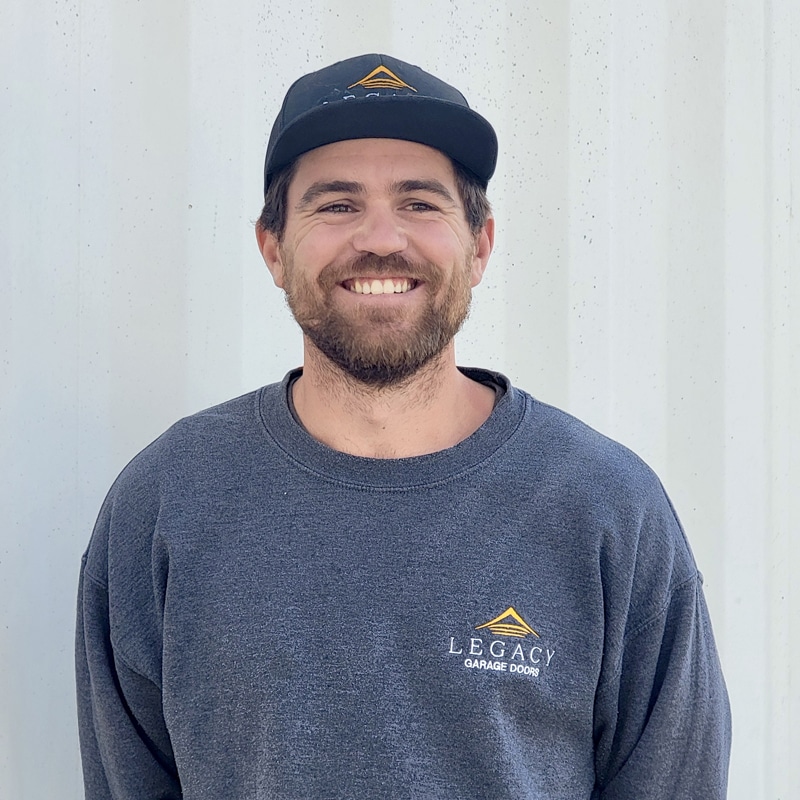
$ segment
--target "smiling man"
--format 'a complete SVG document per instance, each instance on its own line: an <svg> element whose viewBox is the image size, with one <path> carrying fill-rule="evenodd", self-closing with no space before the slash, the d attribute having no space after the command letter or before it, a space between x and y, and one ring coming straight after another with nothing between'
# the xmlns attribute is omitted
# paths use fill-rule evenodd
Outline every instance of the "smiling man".
<svg viewBox="0 0 800 800"><path fill-rule="evenodd" d="M131 798L525 798L615 800L724 799L731 729L729 710L697 567L660 481L634 454L570 417L533 399L495 371L457 368L453 343L493 249L494 225L485 193L498 153L493 129L455 89L418 68L387 56L366 54L303 77L289 89L267 147L264 208L256 230L260 252L303 332L304 364L282 381L179 422L131 462L108 494L82 565L77 656L81 740L87 798Z"/></svg>

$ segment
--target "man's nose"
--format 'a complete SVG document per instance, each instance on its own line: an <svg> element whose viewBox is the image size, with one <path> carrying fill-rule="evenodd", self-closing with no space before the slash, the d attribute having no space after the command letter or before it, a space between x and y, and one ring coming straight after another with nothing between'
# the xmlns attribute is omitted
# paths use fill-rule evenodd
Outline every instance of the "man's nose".
<svg viewBox="0 0 800 800"><path fill-rule="evenodd" d="M407 246L407 237L402 222L390 208L378 207L373 207L362 212L362 217L353 237L353 246L358 252L384 256L403 251Z"/></svg>

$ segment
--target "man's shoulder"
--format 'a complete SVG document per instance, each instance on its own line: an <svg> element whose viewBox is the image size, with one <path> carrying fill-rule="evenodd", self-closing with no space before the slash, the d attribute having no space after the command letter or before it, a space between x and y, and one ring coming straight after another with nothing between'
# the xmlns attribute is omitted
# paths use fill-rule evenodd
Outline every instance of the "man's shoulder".
<svg viewBox="0 0 800 800"><path fill-rule="evenodd" d="M211 504L246 481L260 455L265 451L265 434L260 422L259 406L264 392L279 392L281 384L273 384L194 413L179 420L131 459L114 481L102 505L87 556L90 573L102 580L106 573L105 552L112 544L133 559L133 554L144 552L166 508L187 513L202 512L203 504Z"/></svg>
<svg viewBox="0 0 800 800"><path fill-rule="evenodd" d="M629 447L602 433L570 413L554 406L536 399L523 392L527 397L529 411L523 433L530 453L546 464L549 470L570 475L577 481L593 481L603 485L620 484L650 489L658 482L658 478L648 464Z"/></svg>
<svg viewBox="0 0 800 800"><path fill-rule="evenodd" d="M186 416L178 420L139 454L140 456L153 452L168 453L176 448L206 446L218 441L227 439L238 429L255 425L258 417L258 398L263 389L259 389L244 394Z"/></svg>
<svg viewBox="0 0 800 800"><path fill-rule="evenodd" d="M276 383L249 392L181 418L131 459L115 483L131 484L165 479L178 472L185 474L195 471L206 471L229 461L246 461L247 452L260 446L264 431L261 421L260 407L264 393L278 393L282 384Z"/></svg>
<svg viewBox="0 0 800 800"><path fill-rule="evenodd" d="M683 529L660 479L653 469L631 449L598 431L569 413L531 398L525 427L526 447L535 471L520 471L529 493L541 499L542 506L558 512L562 518L578 525L586 537L591 530L602 534L598 546L605 554L604 569L609 576L621 567L624 574L638 562L648 564L668 582L658 596L662 598L677 584L696 575L696 568Z"/></svg>

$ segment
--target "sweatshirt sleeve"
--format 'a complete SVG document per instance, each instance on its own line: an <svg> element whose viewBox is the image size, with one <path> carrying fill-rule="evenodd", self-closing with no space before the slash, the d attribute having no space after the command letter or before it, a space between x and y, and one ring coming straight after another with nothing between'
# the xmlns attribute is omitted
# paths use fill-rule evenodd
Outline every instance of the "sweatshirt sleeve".
<svg viewBox="0 0 800 800"><path fill-rule="evenodd" d="M698 572L674 589L665 608L640 624L626 639L619 668L598 690L595 713L596 769L600 800L725 800L730 740L730 710Z"/></svg>
<svg viewBox="0 0 800 800"><path fill-rule="evenodd" d="M101 509L88 548L81 563L76 626L76 672L79 732L86 800L180 800L182 793L167 725L164 718L161 687L162 613L160 598L167 575L155 539L160 500L149 464L142 470L133 461L114 484Z"/></svg>
<svg viewBox="0 0 800 800"><path fill-rule="evenodd" d="M86 571L85 559L81 571L77 625L76 664L80 741L87 800L179 800L182 795L168 735L161 708L161 693L159 687L127 665L114 651L110 635L107 587Z"/></svg>

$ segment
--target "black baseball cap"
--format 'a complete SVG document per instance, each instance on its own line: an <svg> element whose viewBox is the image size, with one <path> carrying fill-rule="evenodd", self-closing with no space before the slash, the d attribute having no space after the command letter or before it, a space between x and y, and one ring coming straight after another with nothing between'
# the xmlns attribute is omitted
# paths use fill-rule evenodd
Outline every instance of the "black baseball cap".
<svg viewBox="0 0 800 800"><path fill-rule="evenodd" d="M363 138L392 138L417 142L440 150L474 174L485 188L495 169L497 156L497 137L489 122L470 108L464 96L455 88L418 67L386 55L366 54L339 62L299 78L289 89L271 132L266 155L264 178L265 193L273 174L309 150L339 141Z"/></svg>

